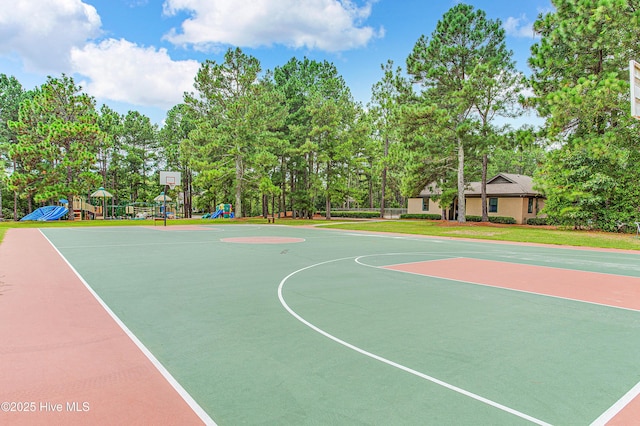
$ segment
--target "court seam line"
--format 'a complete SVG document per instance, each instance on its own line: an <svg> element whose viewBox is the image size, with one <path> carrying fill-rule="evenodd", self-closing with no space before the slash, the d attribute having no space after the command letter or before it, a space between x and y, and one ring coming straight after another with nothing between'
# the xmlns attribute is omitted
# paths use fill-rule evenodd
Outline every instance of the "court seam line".
<svg viewBox="0 0 640 426"><path fill-rule="evenodd" d="M314 325L295 312L286 302L282 293L284 285L289 278L305 270L326 264L347 260L354 260L362 256L348 257L321 262L299 269L291 273L282 279L278 287L278 297L282 306L296 319L314 331L347 348L373 359L403 371L470 398L508 413L542 426L551 426L550 424L521 412L461 388L398 363L367 351L338 338Z"/></svg>
<svg viewBox="0 0 640 426"><path fill-rule="evenodd" d="M595 420L591 424L591 426L603 426L611 420L618 414L632 401L640 394L640 382L639 382L632 388L615 403Z"/></svg>
<svg viewBox="0 0 640 426"><path fill-rule="evenodd" d="M65 257L39 228L39 232L57 253L90 293L122 330L131 340L172 387L203 422L206 425L217 426L215 422L206 412L179 383L151 352L135 335L124 323L108 306L102 299L89 285L79 273Z"/></svg>
<svg viewBox="0 0 640 426"><path fill-rule="evenodd" d="M385 267L370 265L361 262L357 261L355 262L363 266L389 271L409 274L419 276L439 279L461 283L464 283L491 288L517 292L526 294L576 302L609 308L618 309L633 312L640 312L640 310L601 303L582 300L565 297L546 294L494 285L489 285L489 284L443 277L432 275L417 273L415 272L391 269ZM360 257L368 257L368 255ZM638 277L630 277L634 279Z"/></svg>

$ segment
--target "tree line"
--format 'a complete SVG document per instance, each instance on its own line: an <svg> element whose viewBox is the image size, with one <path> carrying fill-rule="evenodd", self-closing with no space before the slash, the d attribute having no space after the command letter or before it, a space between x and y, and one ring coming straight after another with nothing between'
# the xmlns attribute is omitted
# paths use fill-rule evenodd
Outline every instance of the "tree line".
<svg viewBox="0 0 640 426"><path fill-rule="evenodd" d="M157 176L159 169L182 172L181 191L187 217L195 210L208 210L220 202L233 203L237 216L276 214L289 211L298 217L306 217L321 209L330 219L332 209L354 206L380 208L402 207L425 186L438 185L443 210L457 200L459 221L465 221L464 187L471 181L482 181L483 217L487 221L486 179L499 172L533 175L537 186L548 197L544 211L551 222L611 230L617 222L640 220L640 179L638 165L638 126L629 113L629 60L640 56L634 35L640 22L640 0L552 0L555 10L539 16L533 27L540 38L531 49L529 77L517 71L500 21L467 4L457 4L444 14L429 37L423 34L408 53L404 69L390 61L381 66L382 77L372 88L371 101L365 105L357 102L332 62L293 58L284 65L263 72L258 59L231 47L220 61L205 60L194 78L194 90L168 112L161 128L136 110L123 115L106 106L99 107L69 76L51 77L39 88L25 91L15 78L0 74L0 155L5 173L0 177L0 210L5 218L19 218L39 205L74 196L86 197L100 185L110 189L119 204L150 201L161 191ZM543 127L523 126L514 130L506 123L531 109L544 119Z"/></svg>

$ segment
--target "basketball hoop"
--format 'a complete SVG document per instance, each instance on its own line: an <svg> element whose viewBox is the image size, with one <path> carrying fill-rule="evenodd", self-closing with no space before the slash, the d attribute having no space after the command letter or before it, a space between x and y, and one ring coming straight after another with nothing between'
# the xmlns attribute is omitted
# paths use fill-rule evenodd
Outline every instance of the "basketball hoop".
<svg viewBox="0 0 640 426"><path fill-rule="evenodd" d="M181 179L181 172L165 171L160 171L160 184L165 186L165 191L166 193L166 186L173 190L177 185L180 185ZM166 226L167 216L167 211L166 207L167 197L163 192L163 206L164 226Z"/></svg>
<svg viewBox="0 0 640 426"><path fill-rule="evenodd" d="M167 177L166 180L166 184L169 188L173 190L174 189L176 185L176 181L174 177Z"/></svg>
<svg viewBox="0 0 640 426"><path fill-rule="evenodd" d="M629 64L630 74L630 96L631 116L637 119L640 119L640 64L632 59Z"/></svg>
<svg viewBox="0 0 640 426"><path fill-rule="evenodd" d="M174 189L178 185L180 185L181 179L181 172L165 171L160 171L160 184L168 186L170 189Z"/></svg>

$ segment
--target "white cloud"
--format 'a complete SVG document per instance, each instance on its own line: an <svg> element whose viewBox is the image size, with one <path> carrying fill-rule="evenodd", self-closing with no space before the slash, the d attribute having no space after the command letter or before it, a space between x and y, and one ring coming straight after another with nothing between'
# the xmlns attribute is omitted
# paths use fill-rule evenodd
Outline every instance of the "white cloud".
<svg viewBox="0 0 640 426"><path fill-rule="evenodd" d="M27 70L42 72L57 72L69 70L69 53L72 47L84 45L86 40L100 35L101 20L94 7L84 3L80 0L60 0L30 1L0 0L0 55L6 56L17 55L21 57Z"/></svg>
<svg viewBox="0 0 640 426"><path fill-rule="evenodd" d="M508 17L503 25L507 35L512 37L529 38L536 38L540 37L534 32L533 23L528 20L524 14L522 16L518 18L512 17Z"/></svg>
<svg viewBox="0 0 640 426"><path fill-rule="evenodd" d="M136 105L169 108L183 101L183 92L193 90L193 82L200 65L196 60L173 61L165 49L145 48L124 40L107 39L98 44L88 44L82 48L74 48L71 52L71 61L76 72L88 78L88 80L80 83L87 92L96 98L131 103Z"/></svg>
<svg viewBox="0 0 640 426"><path fill-rule="evenodd" d="M165 15L172 16L182 12L190 13L191 17L183 22L180 31L174 28L164 37L174 44L184 46L191 45L198 50L214 50L224 45L247 47L269 46L276 43L295 48L317 49L334 52L343 51L364 46L373 38L383 36L383 30L361 25L371 14L372 0L360 7L350 0L258 0L237 2L237 0L166 0L163 6Z"/></svg>

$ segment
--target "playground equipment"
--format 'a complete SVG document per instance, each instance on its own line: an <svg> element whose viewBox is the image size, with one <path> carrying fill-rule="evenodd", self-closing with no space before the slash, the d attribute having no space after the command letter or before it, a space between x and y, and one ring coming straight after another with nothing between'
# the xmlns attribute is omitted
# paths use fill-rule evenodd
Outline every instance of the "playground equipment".
<svg viewBox="0 0 640 426"><path fill-rule="evenodd" d="M91 194L91 198L100 198L102 199L103 207L101 211L103 220L106 219L107 213L107 206L106 202L107 198L113 198L113 195L102 187L100 187L100 188Z"/></svg>
<svg viewBox="0 0 640 426"><path fill-rule="evenodd" d="M216 211L212 213L208 213L202 216L203 219L216 219L221 217L229 219L230 218L234 218L234 213L232 210L232 204L219 204Z"/></svg>
<svg viewBox="0 0 640 426"><path fill-rule="evenodd" d="M59 219L68 213L68 208L64 206L44 206L25 216L19 221L51 221Z"/></svg>
<svg viewBox="0 0 640 426"><path fill-rule="evenodd" d="M102 214L102 207L97 207L91 204L84 199L79 197L74 197L73 204L74 220L86 220L95 219L96 215Z"/></svg>

